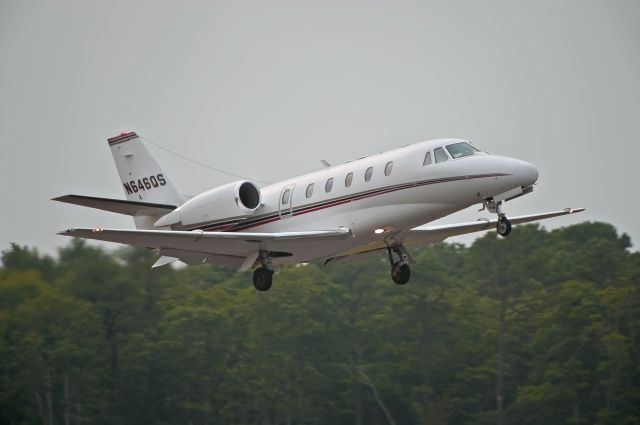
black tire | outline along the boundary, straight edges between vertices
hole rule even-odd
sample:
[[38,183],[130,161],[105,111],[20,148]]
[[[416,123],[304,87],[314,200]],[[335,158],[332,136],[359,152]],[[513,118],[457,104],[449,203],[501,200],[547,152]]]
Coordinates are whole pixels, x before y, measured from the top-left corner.
[[392,269],[391,275],[393,280],[395,284],[399,285],[403,285],[409,282],[411,275],[411,270],[408,264],[396,264]]
[[508,236],[511,232],[512,228],[511,222],[505,217],[501,217],[498,221],[498,222],[496,226],[497,233],[503,237],[504,237]]
[[253,278],[253,284],[256,290],[261,291],[265,291],[269,290],[272,285],[273,277],[273,272],[263,267],[260,267],[254,271]]

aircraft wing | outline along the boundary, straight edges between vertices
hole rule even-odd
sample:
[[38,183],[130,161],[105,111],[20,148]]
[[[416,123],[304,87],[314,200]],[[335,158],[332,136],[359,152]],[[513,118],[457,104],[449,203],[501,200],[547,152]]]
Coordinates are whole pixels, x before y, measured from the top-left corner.
[[[393,244],[401,244],[408,247],[441,242],[450,237],[486,230],[495,229],[498,220],[497,219],[479,219],[476,221],[463,223],[439,225],[426,225],[420,226],[405,232],[399,232],[391,235]],[[325,260],[325,264],[336,263],[346,260],[352,260],[364,258],[386,252],[386,244],[384,240],[380,241],[340,255]],[[582,212],[584,208],[567,208],[563,210],[511,217],[509,219],[513,225],[520,224],[566,215]]]
[[57,234],[61,235],[113,242],[136,246],[159,249],[162,255],[180,259],[185,258],[186,262],[193,263],[208,261],[225,265],[234,265],[239,261],[244,269],[250,267],[257,258],[257,253],[261,250],[282,253],[286,255],[315,243],[321,243],[331,240],[343,239],[351,235],[351,230],[344,228],[325,230],[268,233],[226,232],[205,232],[201,230],[189,231],[143,230],[71,228]]

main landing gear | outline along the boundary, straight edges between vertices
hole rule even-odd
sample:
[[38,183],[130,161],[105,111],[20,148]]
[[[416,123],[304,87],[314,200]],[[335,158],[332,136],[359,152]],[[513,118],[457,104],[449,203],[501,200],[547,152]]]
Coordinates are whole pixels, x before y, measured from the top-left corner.
[[489,211],[498,215],[498,221],[496,227],[497,232],[500,236],[505,237],[511,233],[512,225],[510,221],[502,210],[502,201],[496,202],[492,200],[485,200],[484,205]]
[[253,284],[256,290],[261,291],[267,291],[272,286],[273,276],[274,272],[272,264],[271,259],[268,254],[264,251],[260,251],[259,258],[261,263],[261,267],[257,268],[254,272],[253,277]]
[[[401,244],[400,246],[387,247],[388,255],[391,267],[391,276],[394,282],[399,285],[404,285],[410,280],[411,272],[410,267],[408,263],[409,255],[406,250]],[[398,256],[399,260],[395,262],[394,254]]]

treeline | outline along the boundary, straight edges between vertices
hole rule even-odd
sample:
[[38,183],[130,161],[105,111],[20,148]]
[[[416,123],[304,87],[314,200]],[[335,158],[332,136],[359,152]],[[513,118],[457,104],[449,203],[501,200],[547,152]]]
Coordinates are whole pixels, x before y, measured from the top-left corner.
[[605,223],[585,223],[548,232],[535,226],[518,226],[508,238],[499,240],[493,231],[469,246],[441,244],[418,249],[411,282],[403,287],[392,284],[386,259],[374,259],[321,269],[316,265],[285,268],[277,275],[273,288],[264,294],[253,290],[250,273],[239,274],[211,266],[149,269],[155,258],[153,251],[124,249],[113,254],[75,240],[60,250],[57,260],[39,254],[36,250],[13,245],[3,252],[0,273],[0,424],[72,425],[77,424],[450,424],[640,424],[640,377],[638,343],[640,312],[640,253],[629,251],[630,240]]

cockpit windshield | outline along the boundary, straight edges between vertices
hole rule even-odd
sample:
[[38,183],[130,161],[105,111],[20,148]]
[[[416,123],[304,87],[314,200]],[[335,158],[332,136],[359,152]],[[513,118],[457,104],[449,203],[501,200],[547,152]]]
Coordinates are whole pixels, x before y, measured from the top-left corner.
[[470,144],[466,142],[457,143],[446,145],[447,150],[453,159],[455,159],[463,157],[482,153],[482,152]]

